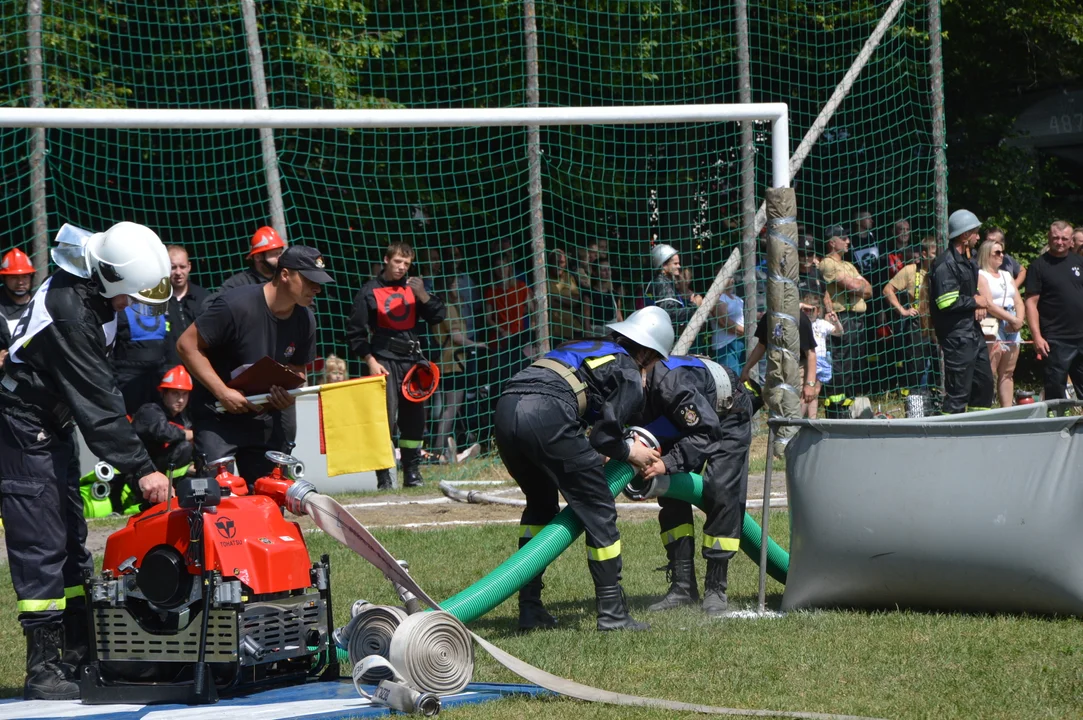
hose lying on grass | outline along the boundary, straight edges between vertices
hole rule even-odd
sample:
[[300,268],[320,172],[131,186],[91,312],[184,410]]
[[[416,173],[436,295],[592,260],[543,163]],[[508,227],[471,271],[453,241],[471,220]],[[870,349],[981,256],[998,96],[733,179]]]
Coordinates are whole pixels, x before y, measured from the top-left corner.
[[[442,608],[467,623],[483,616],[512,595],[555,560],[578,536],[583,530],[581,522],[570,508],[565,508],[541,531],[528,543],[482,579],[440,604]],[[682,500],[698,506],[702,504],[703,481],[699,475],[686,473],[670,476],[668,485],[662,496]],[[615,497],[633,480],[634,470],[625,462],[611,462],[606,465],[605,474],[610,491]],[[751,558],[759,563],[761,530],[759,524],[746,513],[742,530],[741,549]],[[789,562],[788,553],[780,548],[772,539],[768,542],[768,573],[781,583],[785,583]]]
[[[474,633],[470,633],[471,637],[500,664],[526,680],[558,694],[586,701],[626,706],[647,707],[706,714],[753,717],[791,717],[812,720],[871,720],[854,716],[812,712],[727,708],[636,696],[603,690],[557,676],[535,667],[509,654]],[[428,595],[371,533],[333,499],[314,494],[305,503],[304,510],[322,530],[369,561],[392,582],[407,589],[435,610],[444,610],[461,619],[450,607],[443,607]],[[581,529],[567,522],[553,522],[529,543],[528,547],[548,532],[551,544],[555,535],[565,540],[562,550],[567,547]],[[632,470],[625,462],[611,462],[606,468],[607,482],[615,495],[631,478]],[[491,585],[485,599],[461,598],[460,610],[477,611],[486,602],[491,602],[497,589]],[[521,571],[525,561],[521,557],[514,565]],[[516,577],[514,568],[505,574],[510,580]]]

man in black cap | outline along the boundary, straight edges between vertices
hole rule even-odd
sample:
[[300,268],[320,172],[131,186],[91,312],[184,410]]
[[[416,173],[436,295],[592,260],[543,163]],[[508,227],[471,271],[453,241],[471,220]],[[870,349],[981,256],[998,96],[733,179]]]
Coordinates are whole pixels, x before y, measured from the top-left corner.
[[[279,386],[270,387],[269,409],[255,406],[240,392],[227,386],[228,382],[252,364],[268,356],[304,379],[304,367],[315,358],[315,317],[309,308],[324,283],[334,282],[318,250],[294,244],[281,255],[274,277],[266,284],[238,287],[214,299],[179,339],[176,350],[196,381],[190,403],[195,435],[196,457],[208,460],[234,455],[240,473],[250,485],[273,468],[264,455],[267,450],[285,451],[294,438],[296,426],[295,399]],[[215,401],[220,402],[226,413],[215,413]]]

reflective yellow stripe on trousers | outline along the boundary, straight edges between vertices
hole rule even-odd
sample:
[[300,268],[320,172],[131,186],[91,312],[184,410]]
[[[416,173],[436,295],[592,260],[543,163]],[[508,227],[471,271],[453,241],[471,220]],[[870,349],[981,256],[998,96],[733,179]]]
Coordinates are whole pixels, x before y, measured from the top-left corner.
[[519,531],[519,537],[522,538],[530,539],[538,535],[546,526],[544,525],[529,525],[521,524]]
[[661,532],[661,538],[663,545],[667,545],[685,537],[694,537],[694,529],[692,524],[685,523],[675,527],[669,530]]
[[85,590],[83,585],[79,585],[75,586],[69,586],[64,589],[65,599],[72,599],[85,596]]
[[740,547],[740,538],[714,537],[705,534],[703,537],[703,547],[707,549],[715,549],[725,551],[737,551]]
[[66,598],[60,598],[58,599],[46,599],[40,600],[36,599],[26,600],[19,600],[17,603],[17,611],[21,613],[24,612],[39,612],[65,610],[66,606]]
[[588,557],[591,560],[600,562],[618,557],[621,553],[621,543],[618,539],[613,545],[601,548],[595,548],[587,545]]

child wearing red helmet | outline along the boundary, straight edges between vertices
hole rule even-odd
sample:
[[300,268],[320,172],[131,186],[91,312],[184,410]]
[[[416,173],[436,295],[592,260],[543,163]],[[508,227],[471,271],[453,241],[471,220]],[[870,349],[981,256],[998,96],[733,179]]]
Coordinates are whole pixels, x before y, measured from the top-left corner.
[[193,451],[193,433],[187,411],[189,394],[193,387],[191,376],[183,365],[179,365],[166,372],[158,386],[160,397],[157,401],[143,404],[132,417],[132,425],[148,452],[155,466],[160,472],[167,473],[172,466],[174,476],[184,473],[192,459]]

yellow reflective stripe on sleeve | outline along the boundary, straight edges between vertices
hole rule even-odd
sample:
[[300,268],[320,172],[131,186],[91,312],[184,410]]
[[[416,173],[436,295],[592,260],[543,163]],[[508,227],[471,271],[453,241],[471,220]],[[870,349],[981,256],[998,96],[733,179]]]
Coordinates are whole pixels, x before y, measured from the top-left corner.
[[949,292],[942,295],[937,298],[936,302],[938,309],[943,309],[951,305],[958,300],[960,295],[959,291],[952,291],[954,292]]
[[664,546],[672,543],[679,539],[686,537],[694,537],[694,529],[692,524],[685,523],[675,527],[669,530],[661,532],[661,539]]
[[175,468],[170,478],[174,479],[182,477],[186,475],[191,465],[186,465],[181,468]]
[[78,585],[76,586],[72,586],[64,588],[65,599],[71,599],[85,596],[85,590],[83,585]]
[[398,447],[404,449],[420,449],[423,445],[423,441],[419,441],[411,440],[400,439],[398,442]]
[[603,561],[612,559],[620,556],[621,552],[621,543],[619,539],[613,544],[607,547],[599,548],[595,548],[588,545],[587,548],[589,559],[595,561]]
[[524,524],[520,526],[519,535],[520,538],[532,538],[538,535],[546,526],[542,525],[526,525]]
[[57,599],[31,600],[19,600],[17,603],[17,612],[39,612],[64,610],[66,607],[66,598],[59,598]]
[[615,355],[611,354],[594,358],[588,358],[584,361],[588,368],[593,369],[612,361],[615,359]]
[[723,551],[737,551],[740,547],[740,538],[713,537],[705,534],[703,538],[703,547],[709,549],[715,549]]

